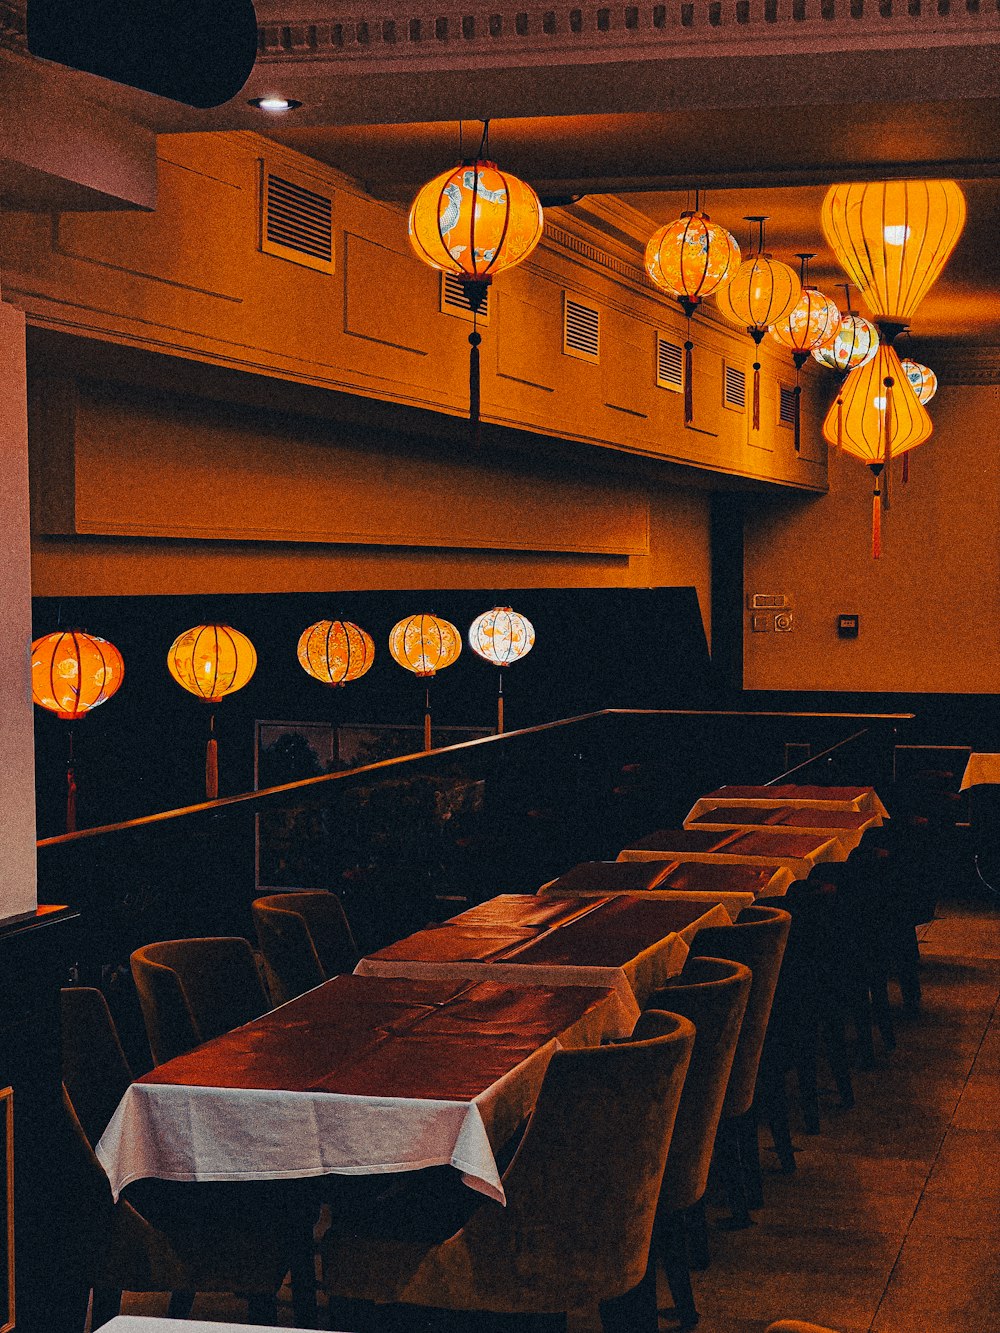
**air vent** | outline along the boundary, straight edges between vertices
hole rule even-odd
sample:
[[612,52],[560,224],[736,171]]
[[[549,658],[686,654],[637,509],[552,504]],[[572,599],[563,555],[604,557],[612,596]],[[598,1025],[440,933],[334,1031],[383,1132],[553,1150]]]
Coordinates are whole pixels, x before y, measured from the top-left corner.
[[656,382],[658,387],[678,392],[683,391],[683,350],[681,346],[657,335]]
[[[444,313],[472,321],[473,313],[465,286],[454,274],[442,273],[440,287],[440,311]],[[477,321],[479,325],[488,325],[492,288],[488,287],[479,310]]]
[[334,270],[332,197],[306,185],[303,178],[283,169],[281,174],[273,173],[263,161],[261,167],[261,206],[260,247],[262,251],[314,269],[330,273]]
[[600,317],[598,309],[584,304],[564,294],[564,317],[563,352],[567,355],[594,363],[599,362],[600,338]]
[[780,392],[779,411],[779,423],[793,428],[796,416],[796,395],[794,389],[783,384],[778,387]]
[[726,364],[724,382],[724,406],[732,410],[743,412],[746,408],[746,373],[742,368]]

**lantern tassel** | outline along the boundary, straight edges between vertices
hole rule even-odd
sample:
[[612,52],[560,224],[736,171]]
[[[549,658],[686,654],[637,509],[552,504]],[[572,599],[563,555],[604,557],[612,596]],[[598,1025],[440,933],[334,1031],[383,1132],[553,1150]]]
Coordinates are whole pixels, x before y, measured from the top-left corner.
[[871,467],[875,477],[875,485],[873,493],[872,516],[872,559],[881,559],[882,550],[881,535],[881,496],[880,481],[883,468],[881,464],[876,464]]
[[77,790],[75,775],[73,752],[73,732],[71,727],[69,733],[69,748],[66,773],[67,787],[66,810],[66,833],[76,832],[77,826],[76,804]]
[[429,751],[432,747],[431,710],[429,690],[429,685],[425,690],[424,736],[424,750]]
[[501,736],[504,732],[504,706],[503,685],[502,668],[499,674],[498,709],[498,717],[497,734]]
[[760,427],[760,377],[761,365],[759,361],[754,361],[753,366],[754,375],[753,384],[752,427],[756,432]]
[[210,719],[210,734],[206,747],[205,777],[206,799],[213,800],[218,799],[218,751],[217,742],[214,731],[215,716],[213,712]]
[[890,468],[892,453],[892,423],[893,401],[892,394],[894,382],[891,376],[884,379],[885,395],[885,414],[884,418],[885,426],[884,457],[885,468],[882,504],[884,509],[888,511],[890,507],[889,483],[890,479]]
[[481,336],[475,328],[469,335],[470,353],[469,363],[470,419],[471,438],[474,446],[478,446],[480,433],[480,360],[479,345],[481,341]]
[[690,425],[694,420],[693,407],[693,342],[691,338],[690,315],[688,315],[687,326],[687,336],[684,346],[684,419],[685,425]]
[[794,391],[794,449],[797,454],[800,453],[801,435],[801,386],[797,381]]
[[842,394],[838,393],[837,404],[837,448],[843,448],[843,401]]

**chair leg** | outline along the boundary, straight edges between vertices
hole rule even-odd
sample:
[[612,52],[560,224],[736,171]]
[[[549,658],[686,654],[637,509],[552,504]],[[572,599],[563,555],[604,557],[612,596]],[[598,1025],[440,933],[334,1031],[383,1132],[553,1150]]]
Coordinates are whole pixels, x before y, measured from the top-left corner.
[[275,1293],[249,1293],[247,1297],[247,1310],[249,1322],[261,1326],[274,1327],[277,1323],[277,1299]]
[[835,1015],[824,1023],[824,1034],[829,1062],[837,1087],[843,1109],[851,1109],[855,1104],[844,1024],[840,1015]]
[[683,1211],[668,1214],[662,1220],[658,1219],[655,1236],[657,1254],[665,1273],[674,1304],[674,1309],[681,1330],[693,1328],[699,1320],[691,1284],[685,1218]]
[[744,1175],[748,1207],[751,1211],[764,1207],[763,1182],[759,1150],[759,1127],[756,1107],[752,1106],[746,1114],[739,1118],[740,1150],[741,1161]]
[[603,1333],[658,1333],[658,1317],[656,1287],[656,1268],[651,1256],[644,1277],[636,1287],[622,1296],[610,1301],[601,1302],[600,1307],[601,1324]]
[[888,968],[882,964],[872,972],[870,985],[872,1014],[886,1051],[891,1053],[895,1048],[896,1042],[888,992]]
[[743,1229],[752,1225],[749,1209],[742,1158],[738,1117],[730,1117],[720,1121],[716,1142],[716,1149],[721,1177],[732,1216],[718,1224],[725,1229],[730,1230]]
[[787,1098],[781,1097],[766,1109],[766,1119],[772,1138],[775,1152],[778,1158],[782,1174],[791,1174],[795,1172],[796,1165],[790,1127]]
[[91,1328],[96,1331],[120,1313],[122,1294],[122,1289],[100,1288],[94,1288],[93,1293]]
[[318,1325],[318,1313],[316,1295],[315,1249],[312,1227],[308,1226],[294,1244],[291,1259],[291,1284],[293,1309],[296,1325],[306,1329],[316,1329]]
[[685,1216],[687,1232],[690,1267],[696,1271],[702,1271],[709,1266],[711,1257],[709,1244],[707,1220],[704,1199],[701,1199],[687,1210]]
[[185,1319],[189,1316],[194,1303],[196,1292],[182,1290],[171,1292],[168,1307],[168,1317],[176,1319]]

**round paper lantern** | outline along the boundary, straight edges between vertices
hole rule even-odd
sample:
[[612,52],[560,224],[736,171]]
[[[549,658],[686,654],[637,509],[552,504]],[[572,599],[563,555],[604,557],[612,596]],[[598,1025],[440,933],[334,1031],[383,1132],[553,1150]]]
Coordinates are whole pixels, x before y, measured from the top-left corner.
[[450,622],[430,614],[416,614],[397,622],[390,634],[389,643],[390,653],[396,662],[419,677],[430,678],[438,671],[452,664],[460,654],[462,645],[461,632]]
[[790,312],[770,326],[770,335],[776,342],[792,351],[796,366],[800,367],[815,349],[832,342],[838,333],[841,323],[841,315],[837,304],[813,286],[803,286],[799,299]]
[[[764,218],[747,219],[760,223],[758,250],[743,261],[734,277],[715,294],[718,308],[730,322],[745,327],[758,348],[768,327],[784,318],[796,306],[801,294],[801,281],[791,267],[764,253]],[[753,429],[760,429],[760,361],[755,359],[753,393]]]
[[738,270],[741,254],[737,240],[722,226],[712,222],[706,213],[698,210],[682,213],[679,218],[656,231],[646,245],[645,266],[650,278],[657,286],[677,299],[689,317],[703,298],[720,288]]
[[375,653],[374,642],[368,633],[352,622],[323,620],[308,627],[300,636],[297,649],[298,662],[306,672],[324,684],[332,686],[342,686],[361,677],[371,668]]
[[241,632],[223,624],[207,624],[192,627],[177,637],[168,651],[167,664],[171,675],[179,685],[205,702],[215,703],[246,685],[253,675],[257,664],[256,650],[250,640]]
[[[469,645],[478,656],[500,668],[510,665],[525,656],[533,647],[535,639],[534,627],[527,618],[508,607],[496,607],[476,618],[469,629]],[[498,697],[498,735],[504,732],[503,678],[501,670]]]
[[938,382],[935,373],[927,367],[911,359],[902,359],[901,365],[906,376],[914,390],[921,404],[925,404],[933,398],[937,390]]
[[813,350],[812,355],[818,363],[830,369],[844,373],[873,358],[879,345],[879,336],[875,326],[863,317],[849,312],[842,317],[841,325],[832,342]]
[[103,703],[117,692],[124,678],[124,664],[120,651],[105,639],[76,630],[52,632],[33,641],[31,659],[32,693],[33,702],[67,720],[75,720]]
[[880,509],[888,507],[889,464],[895,456],[906,453],[929,438],[933,428],[930,418],[907,378],[897,354],[889,343],[881,343],[874,357],[848,374],[837,402],[832,405],[823,424],[824,437],[866,463],[875,475],[872,530],[872,554],[877,559],[881,553],[881,530]]
[[953,180],[900,180],[834,185],[826,193],[821,212],[822,231],[851,280],[860,289],[870,310],[881,320],[904,327],[940,274],[964,227],[967,207],[961,190]]

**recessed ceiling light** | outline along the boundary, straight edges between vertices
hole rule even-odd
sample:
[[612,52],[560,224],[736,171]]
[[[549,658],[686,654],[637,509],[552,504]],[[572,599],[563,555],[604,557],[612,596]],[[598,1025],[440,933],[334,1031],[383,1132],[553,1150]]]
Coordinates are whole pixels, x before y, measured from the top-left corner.
[[274,95],[264,97],[248,99],[248,104],[266,112],[275,113],[281,113],[296,109],[303,104],[299,101]]

